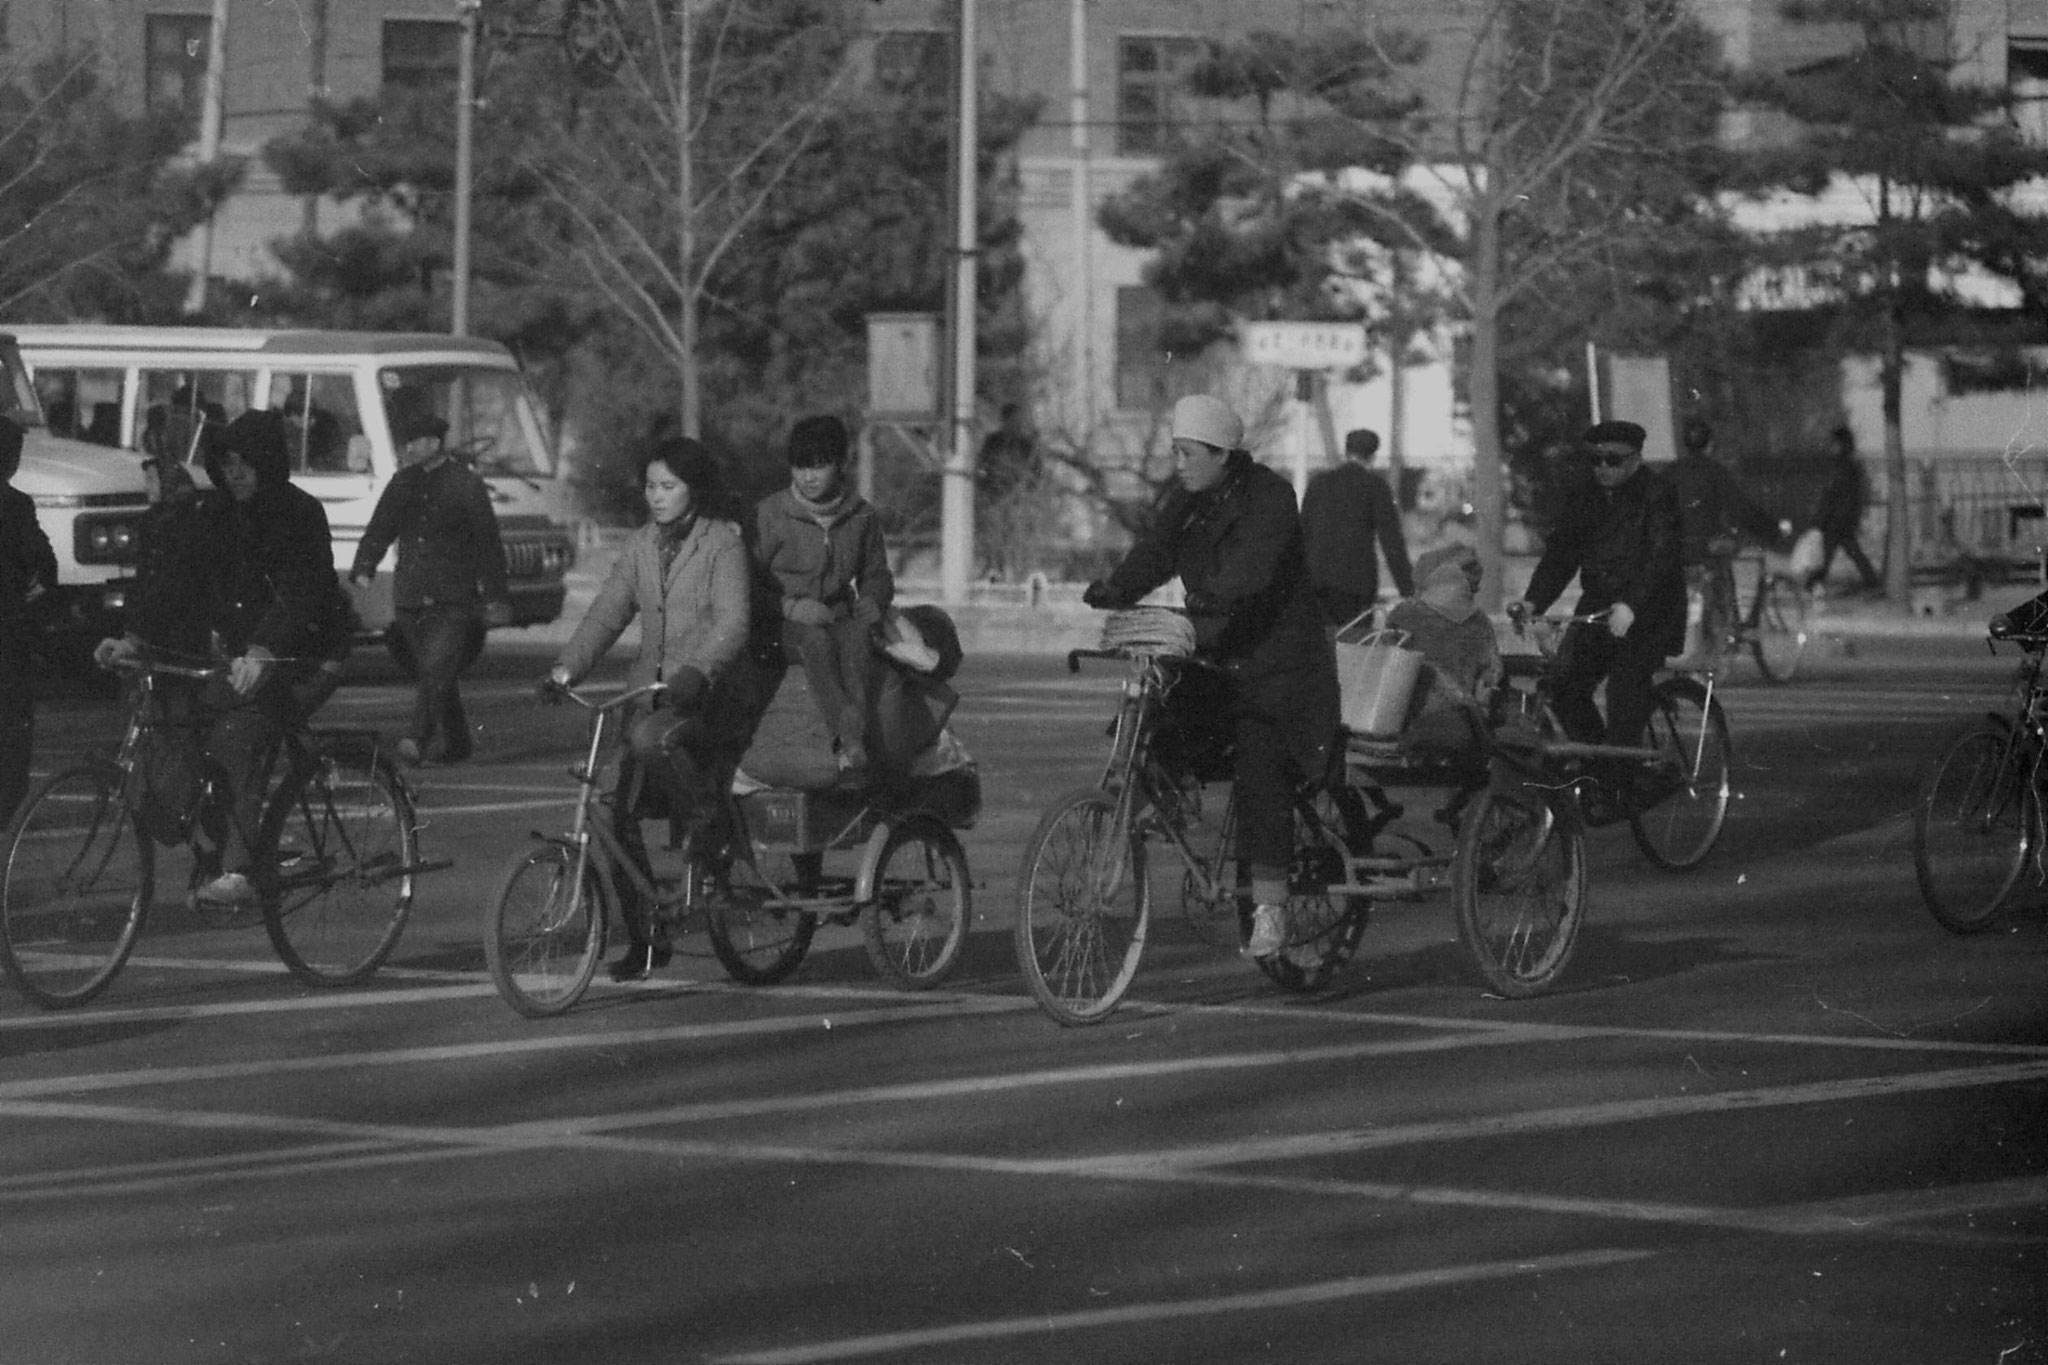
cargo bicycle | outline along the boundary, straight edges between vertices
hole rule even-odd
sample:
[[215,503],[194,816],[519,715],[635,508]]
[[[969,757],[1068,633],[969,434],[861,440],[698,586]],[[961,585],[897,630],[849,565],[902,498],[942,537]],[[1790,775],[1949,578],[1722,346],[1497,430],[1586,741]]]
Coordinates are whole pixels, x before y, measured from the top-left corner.
[[[1460,941],[1479,977],[1504,996],[1525,997],[1547,990],[1566,970],[1585,911],[1587,880],[1583,830],[1563,765],[1532,724],[1512,733],[1490,728],[1474,753],[1445,758],[1415,753],[1396,741],[1347,738],[1341,779],[1304,785],[1295,795],[1295,845],[1288,872],[1286,946],[1257,965],[1282,988],[1308,992],[1323,987],[1358,950],[1375,903],[1423,900],[1449,888]],[[1202,837],[1202,777],[1157,743],[1169,696],[1205,664],[1192,656],[1192,634],[1168,629],[1154,607],[1110,615],[1103,648],[1070,652],[1070,672],[1091,658],[1122,663],[1126,670],[1104,770],[1097,784],[1070,792],[1048,807],[1023,849],[1013,943],[1021,973],[1043,1013],[1066,1025],[1096,1023],[1114,1012],[1135,976],[1152,928],[1152,849],[1164,846],[1179,862],[1181,910],[1203,938],[1222,947],[1242,941],[1251,907],[1230,855],[1235,796],[1208,837]],[[1432,830],[1410,821],[1392,793],[1406,788],[1434,789],[1442,801]]]
[[[25,996],[46,1009],[81,1005],[104,991],[127,962],[150,912],[156,888],[156,844],[184,845],[191,854],[190,889],[219,872],[218,852],[204,835],[205,813],[227,797],[219,772],[202,769],[190,806],[161,810],[151,790],[151,772],[166,747],[185,742],[163,696],[166,678],[201,684],[225,680],[225,668],[193,666],[145,655],[117,669],[130,679],[126,728],[115,754],[76,761],[34,784],[0,840],[0,966]],[[350,985],[371,976],[392,952],[408,920],[417,875],[450,865],[421,861],[413,794],[374,732],[309,727],[301,717],[287,725],[256,842],[258,911],[275,953],[295,978],[318,987]]]
[[[612,924],[623,916],[622,882],[649,911],[651,931],[675,932],[700,923],[723,970],[741,984],[770,986],[800,966],[821,924],[860,925],[868,958],[880,975],[903,989],[932,989],[953,972],[964,950],[972,917],[970,868],[952,825],[973,818],[967,802],[935,780],[858,793],[818,793],[772,788],[721,795],[718,819],[686,821],[671,813],[673,875],[649,877],[626,852],[613,828],[602,781],[605,756],[631,706],[657,698],[664,686],[655,682],[608,697],[551,684],[550,691],[589,712],[588,740],[581,763],[570,771],[578,786],[570,828],[562,834],[533,833],[533,843],[510,859],[486,908],[483,938],[488,971],[499,994],[512,1009],[533,1019],[561,1014],[581,1000],[603,958]],[[827,872],[827,854],[857,854],[852,872]]]

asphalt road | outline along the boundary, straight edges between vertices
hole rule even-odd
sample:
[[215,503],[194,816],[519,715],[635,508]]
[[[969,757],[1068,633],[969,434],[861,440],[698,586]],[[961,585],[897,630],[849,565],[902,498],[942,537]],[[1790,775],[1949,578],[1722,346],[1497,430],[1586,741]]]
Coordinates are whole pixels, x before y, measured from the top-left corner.
[[[394,962],[365,988],[314,993],[284,977],[257,926],[208,926],[163,905],[127,971],[86,1010],[47,1016],[0,987],[0,1363],[773,1361],[1030,1362],[2048,1362],[2048,928],[2037,901],[1997,934],[1955,939],[1918,906],[1904,817],[1916,768],[1948,721],[1996,703],[2010,664],[1957,640],[1913,640],[1826,657],[1795,687],[1729,686],[1741,798],[1715,855],[1690,875],[1652,871],[1620,829],[1594,835],[1591,921],[1562,989],[1534,1002],[1492,998],[1466,976],[1444,901],[1385,908],[1333,990],[1295,999],[1166,915],[1125,1008],[1100,1027],[1063,1030],[1038,1014],[1019,986],[1006,935],[1017,851],[1043,804],[1095,775],[1116,678],[1031,657],[971,660],[956,729],[981,762],[989,810],[968,837],[979,932],[946,990],[907,996],[880,985],[850,930],[828,931],[790,984],[758,991],[727,984],[699,938],[655,982],[601,986],[565,1019],[533,1024],[504,1008],[483,976],[477,924],[497,868],[529,835],[560,823],[579,718],[527,700],[546,652],[495,644],[467,691],[483,731],[473,764],[419,774],[427,852],[457,864],[428,878]],[[42,711],[40,763],[112,737],[105,704],[53,696]],[[396,729],[407,694],[369,655],[326,718]]]

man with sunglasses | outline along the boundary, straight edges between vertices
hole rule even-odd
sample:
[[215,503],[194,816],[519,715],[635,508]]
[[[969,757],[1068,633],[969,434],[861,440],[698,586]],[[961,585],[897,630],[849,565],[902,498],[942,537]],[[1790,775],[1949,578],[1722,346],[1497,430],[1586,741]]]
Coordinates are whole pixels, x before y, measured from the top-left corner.
[[[1641,455],[1647,432],[1634,422],[1608,420],[1590,428],[1582,440],[1591,458],[1591,482],[1564,499],[1564,510],[1545,538],[1545,549],[1530,580],[1524,608],[1534,614],[1549,609],[1576,575],[1582,588],[1575,615],[1607,614],[1602,621],[1573,625],[1565,638],[1554,697],[1559,720],[1576,741],[1640,745],[1654,708],[1652,691],[1655,671],[1684,648],[1686,605],[1681,512],[1677,489],[1666,475],[1646,467]],[[1618,768],[1595,769],[1608,783],[1590,804],[1589,822],[1605,824],[1625,813]],[[1604,723],[1592,696],[1603,679],[1607,686],[1607,716]]]

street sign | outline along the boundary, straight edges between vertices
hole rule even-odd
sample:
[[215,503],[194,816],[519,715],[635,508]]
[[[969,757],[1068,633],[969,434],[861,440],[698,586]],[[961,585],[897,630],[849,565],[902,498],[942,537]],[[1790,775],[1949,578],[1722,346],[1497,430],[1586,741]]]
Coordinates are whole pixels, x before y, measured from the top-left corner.
[[1240,342],[1246,361],[1298,370],[1339,370],[1352,368],[1364,362],[1367,356],[1367,336],[1363,324],[1331,322],[1265,322],[1248,322],[1241,326]]

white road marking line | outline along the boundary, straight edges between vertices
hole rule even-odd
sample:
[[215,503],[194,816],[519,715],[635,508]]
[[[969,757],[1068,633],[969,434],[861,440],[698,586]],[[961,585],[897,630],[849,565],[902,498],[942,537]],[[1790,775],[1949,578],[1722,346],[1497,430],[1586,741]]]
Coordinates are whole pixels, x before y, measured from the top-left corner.
[[[1659,1253],[1634,1249],[1602,1248],[1549,1256],[1356,1277],[1197,1299],[1164,1300],[1082,1311],[961,1323],[943,1327],[879,1334],[712,1357],[712,1365],[802,1365],[898,1353],[910,1350],[1013,1338],[1053,1338],[1061,1334],[1236,1313],[1266,1311],[1365,1297],[1441,1289],[1494,1280],[1603,1268],[1646,1259]],[[1057,1349],[1068,1359],[1081,1346],[1078,1342],[1059,1342]]]
[[[392,1005],[423,1004],[493,995],[494,989],[488,983],[452,985],[428,989],[357,991],[342,995],[326,994],[262,1000],[137,1007],[0,1018],[0,1032],[89,1029],[129,1023],[177,1022],[323,1010],[374,1008]],[[183,968],[254,973],[286,977],[286,970],[272,958],[239,961],[219,959],[191,960],[137,956],[129,965],[172,969]]]

